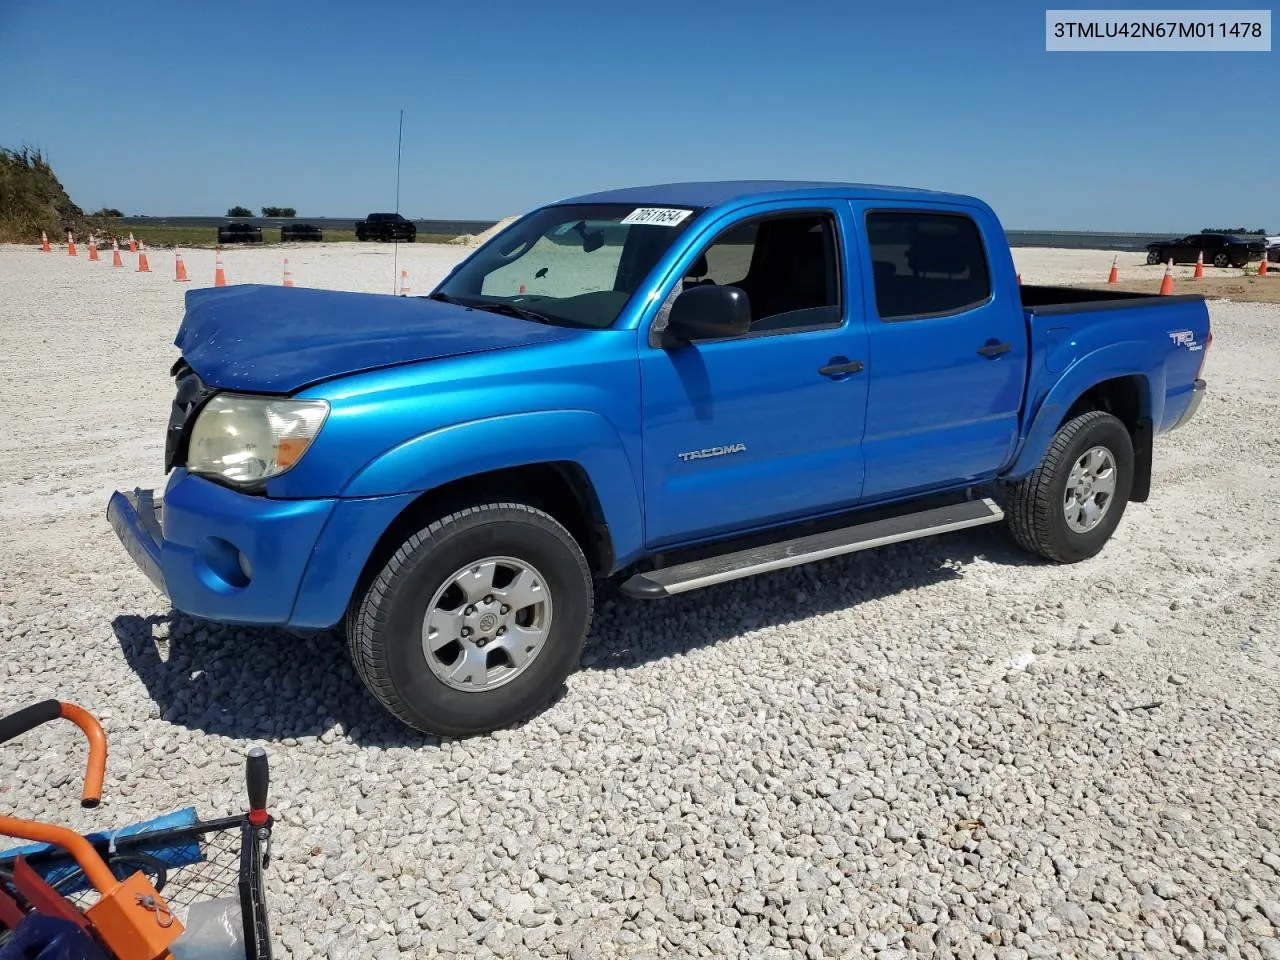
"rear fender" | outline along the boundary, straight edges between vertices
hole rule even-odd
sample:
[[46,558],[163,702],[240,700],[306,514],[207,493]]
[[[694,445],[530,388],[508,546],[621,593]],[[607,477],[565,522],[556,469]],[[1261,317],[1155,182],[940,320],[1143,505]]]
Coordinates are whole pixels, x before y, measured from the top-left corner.
[[1162,418],[1165,393],[1164,366],[1149,367],[1151,344],[1140,341],[1126,341],[1110,345],[1080,357],[1065,370],[1040,403],[1025,439],[1021,445],[1012,464],[1002,475],[1005,479],[1016,479],[1032,472],[1042,460],[1067,412],[1091,388],[1104,381],[1127,376],[1142,376],[1146,382],[1145,394],[1140,397],[1141,417],[1160,423]]
[[559,410],[494,417],[446,427],[408,440],[372,460],[353,477],[339,495],[350,498],[426,492],[452,482],[501,469],[561,461],[575,463],[583,469],[595,491],[619,564],[641,551],[643,540],[643,516],[633,468],[615,428],[599,414],[580,410]]

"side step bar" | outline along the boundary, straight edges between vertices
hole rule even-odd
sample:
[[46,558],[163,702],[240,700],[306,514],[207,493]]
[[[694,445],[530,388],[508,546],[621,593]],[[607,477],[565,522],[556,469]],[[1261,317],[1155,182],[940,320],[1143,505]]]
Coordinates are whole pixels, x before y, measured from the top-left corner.
[[626,594],[639,599],[657,599],[741,578],[886,545],[999,522],[1005,514],[991,498],[985,498],[869,522],[657,569],[632,576],[620,587]]

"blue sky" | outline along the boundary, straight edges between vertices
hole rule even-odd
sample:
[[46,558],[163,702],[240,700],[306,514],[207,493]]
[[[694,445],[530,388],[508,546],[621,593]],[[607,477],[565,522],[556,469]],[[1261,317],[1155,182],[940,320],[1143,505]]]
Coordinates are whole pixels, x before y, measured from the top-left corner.
[[401,210],[410,217],[495,218],[571,194],[607,187],[673,180],[764,177],[837,179],[955,190],[982,196],[1011,228],[1194,230],[1207,226],[1280,227],[1280,53],[1046,53],[1043,4],[800,0],[659,0],[622,4],[569,0],[411,3],[278,0],[202,2],[0,0],[0,54],[5,84],[0,106],[0,145],[42,147],[74,199],[88,210],[111,205],[133,215],[221,214],[232,204],[294,206],[301,215],[355,216],[393,207],[397,114],[405,109]]

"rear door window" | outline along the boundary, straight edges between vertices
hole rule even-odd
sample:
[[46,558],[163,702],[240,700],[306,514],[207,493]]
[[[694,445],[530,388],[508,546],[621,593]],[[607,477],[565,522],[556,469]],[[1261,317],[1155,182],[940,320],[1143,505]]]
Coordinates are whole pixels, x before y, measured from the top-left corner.
[[874,281],[877,311],[882,320],[905,320],[950,315],[977,307],[990,300],[992,293],[988,261],[978,226],[965,215],[916,211],[878,211],[867,213],[866,223]]

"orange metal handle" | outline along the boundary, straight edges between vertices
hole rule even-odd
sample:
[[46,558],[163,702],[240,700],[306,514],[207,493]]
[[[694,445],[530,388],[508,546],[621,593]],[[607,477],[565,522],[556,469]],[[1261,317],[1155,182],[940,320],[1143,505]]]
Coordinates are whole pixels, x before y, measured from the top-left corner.
[[112,873],[89,841],[77,833],[66,828],[43,823],[4,816],[0,816],[0,834],[41,843],[52,844],[66,849],[80,866],[88,880],[100,894],[108,894],[120,881]]
[[82,800],[83,807],[96,807],[101,799],[107,753],[106,739],[101,726],[91,714],[77,705],[50,699],[29,705],[13,713],[0,718],[0,744],[13,739],[43,724],[60,717],[75,723],[84,733],[88,741],[89,751]]
[[61,717],[75,723],[84,733],[88,742],[89,750],[82,796],[82,806],[88,808],[96,807],[100,803],[103,787],[107,754],[107,744],[104,732],[98,721],[87,711],[75,704],[60,702]]

